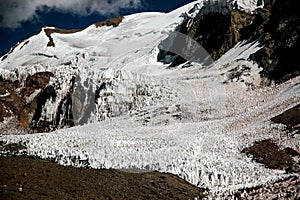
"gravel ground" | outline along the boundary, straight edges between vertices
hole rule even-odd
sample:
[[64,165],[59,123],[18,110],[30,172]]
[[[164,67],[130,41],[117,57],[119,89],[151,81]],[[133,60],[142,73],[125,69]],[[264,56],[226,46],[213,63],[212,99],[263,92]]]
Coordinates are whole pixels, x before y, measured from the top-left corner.
[[112,199],[189,199],[195,199],[195,197],[202,199],[205,190],[194,186],[174,175],[156,172],[138,173],[132,173],[110,169],[101,170],[82,168],[66,167],[57,165],[51,162],[43,160],[17,156],[0,157],[0,200],[11,199]]

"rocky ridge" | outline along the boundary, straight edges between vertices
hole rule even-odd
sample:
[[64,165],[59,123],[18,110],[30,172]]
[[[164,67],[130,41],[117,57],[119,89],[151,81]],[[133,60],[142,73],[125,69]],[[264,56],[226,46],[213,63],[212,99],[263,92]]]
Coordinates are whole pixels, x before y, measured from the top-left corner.
[[[286,1],[282,0],[277,0],[275,1],[266,1],[264,7],[259,8],[252,13],[241,10],[236,7],[221,10],[215,9],[209,3],[208,8],[204,5],[196,16],[188,16],[179,29],[180,32],[189,36],[199,43],[211,56],[215,60],[221,57],[226,52],[233,47],[240,41],[249,41],[247,42],[259,41],[262,48],[251,56],[251,60],[255,61],[262,69],[261,76],[267,78],[269,82],[274,81],[278,83],[282,82],[299,75],[300,66],[297,57],[295,53],[300,51],[299,33],[300,23],[300,17],[297,11],[297,0],[291,0]],[[175,66],[184,62],[186,60],[178,56],[171,66]],[[187,43],[182,51],[193,51]],[[230,5],[225,4],[225,8]]]

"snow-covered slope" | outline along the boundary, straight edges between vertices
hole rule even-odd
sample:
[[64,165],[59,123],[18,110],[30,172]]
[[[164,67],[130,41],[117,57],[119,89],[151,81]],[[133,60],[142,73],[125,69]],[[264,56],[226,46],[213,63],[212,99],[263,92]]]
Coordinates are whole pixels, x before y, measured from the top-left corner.
[[[238,5],[239,9],[253,11],[259,7],[257,5],[259,0],[209,0],[207,1],[195,1],[169,13],[143,13],[130,15],[125,17],[119,26],[115,27],[109,27],[105,26],[96,28],[96,25],[92,25],[84,30],[76,33],[67,34],[53,33],[48,37],[45,31],[47,29],[56,29],[53,27],[45,27],[36,35],[20,43],[5,56],[3,56],[8,58],[2,60],[0,64],[0,68],[7,69],[25,65],[40,64],[56,66],[71,62],[74,64],[75,55],[85,57],[86,64],[92,67],[101,67],[94,64],[100,63],[106,66],[110,66],[114,68],[131,69],[135,63],[130,59],[131,63],[126,62],[126,58],[132,57],[139,58],[136,62],[140,65],[149,63],[155,60],[155,51],[159,43],[169,35],[182,21],[185,15],[191,15],[198,12],[203,6],[208,7],[213,6],[211,11],[215,12],[219,8],[233,9],[234,5]],[[54,40],[55,47],[51,47],[47,46],[50,37]],[[118,67],[118,63],[123,65]],[[188,11],[194,11],[191,13]]]
[[[124,17],[123,21],[117,27],[107,26],[97,27],[93,25],[79,32],[67,34],[57,33],[55,28],[47,27],[42,29],[40,33],[24,41],[15,47],[10,53],[3,57],[0,63],[1,74],[4,79],[12,81],[19,80],[24,87],[27,76],[40,72],[51,71],[54,75],[49,84],[52,85],[56,92],[56,101],[48,99],[41,114],[40,118],[49,122],[56,121],[62,121],[57,112],[61,103],[67,96],[70,91],[73,87],[75,92],[83,87],[84,91],[81,90],[72,96],[74,97],[78,96],[82,97],[82,93],[86,93],[91,86],[94,93],[97,87],[104,84],[112,86],[106,90],[114,90],[119,89],[120,94],[105,98],[110,102],[114,99],[118,99],[115,103],[119,104],[120,101],[125,103],[131,101],[132,97],[132,93],[139,93],[148,88],[154,96],[160,96],[161,89],[152,89],[154,85],[164,84],[162,80],[155,83],[147,80],[151,74],[161,74],[166,67],[156,61],[159,43],[167,37],[170,32],[174,31],[184,18],[183,13],[187,11],[195,4],[191,3],[172,12],[167,14],[161,13],[147,13],[135,14]],[[106,100],[100,98],[98,104],[98,114],[92,113],[92,115],[97,115],[97,119],[103,119],[107,116],[114,116],[128,111],[128,107],[133,105],[123,105],[124,108],[110,109],[114,105],[104,106]],[[155,99],[149,99],[145,93],[142,99],[138,97],[135,101],[139,102],[146,100],[145,105],[149,101],[153,102]],[[87,107],[91,99],[84,99],[80,98],[84,108]],[[93,116],[89,116],[85,121],[92,120]],[[132,79],[141,80],[131,84]],[[47,34],[48,30],[54,30],[52,34]],[[52,41],[54,45],[48,46],[49,41]],[[62,122],[59,122],[55,124],[62,127]],[[76,77],[75,86],[72,79]],[[104,95],[110,94],[110,91],[106,91]],[[107,115],[108,109],[113,113]],[[87,81],[89,85],[83,84]],[[138,74],[148,74],[146,76]],[[103,111],[104,107],[108,107]]]
[[[256,186],[288,176],[284,171],[268,169],[240,153],[242,149],[261,139],[271,138],[279,143],[299,150],[300,141],[298,135],[291,139],[282,134],[284,127],[270,122],[270,118],[297,104],[300,99],[299,77],[280,85],[260,86],[261,80],[258,65],[249,60],[249,56],[261,48],[257,42],[248,43],[242,40],[219,59],[209,66],[203,66],[199,63],[191,63],[187,69],[185,64],[172,68],[158,61],[159,45],[180,25],[184,18],[198,12],[205,2],[192,2],[170,13],[143,13],[126,16],[117,27],[97,27],[93,25],[79,32],[66,34],[56,33],[50,34],[55,46],[47,46],[49,39],[45,32],[46,27],[38,34],[22,42],[0,62],[0,72],[4,80],[19,80],[24,87],[28,75],[46,71],[53,73],[49,83],[56,91],[56,100],[49,98],[43,106],[40,118],[47,121],[64,120],[61,112],[57,112],[58,108],[62,109],[61,101],[71,93],[73,117],[76,127],[58,130],[53,132],[28,135],[1,135],[0,140],[7,142],[20,142],[27,147],[27,154],[54,160],[60,164],[78,166],[87,166],[95,168],[114,168],[123,169],[134,168],[174,173],[195,185],[208,187],[214,194],[249,186]],[[238,5],[240,9],[252,12],[259,6],[256,1],[237,0],[239,1],[218,1],[218,5]],[[58,128],[63,123],[58,121]]]

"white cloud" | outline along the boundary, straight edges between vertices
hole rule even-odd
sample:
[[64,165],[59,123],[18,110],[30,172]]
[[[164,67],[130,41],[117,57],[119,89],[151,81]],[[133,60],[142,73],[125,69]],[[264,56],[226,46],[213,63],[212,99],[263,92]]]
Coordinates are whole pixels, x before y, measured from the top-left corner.
[[36,11],[40,9],[44,6],[64,12],[74,13],[79,14],[84,16],[92,13],[96,12],[103,15],[112,14],[118,14],[120,9],[124,9],[140,8],[142,0],[0,0],[0,27],[16,28],[19,27],[22,21],[32,20],[36,15]]

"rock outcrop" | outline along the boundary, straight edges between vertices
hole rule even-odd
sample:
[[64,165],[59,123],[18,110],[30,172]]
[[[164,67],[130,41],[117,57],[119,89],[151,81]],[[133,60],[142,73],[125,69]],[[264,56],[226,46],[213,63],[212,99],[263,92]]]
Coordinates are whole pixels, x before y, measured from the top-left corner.
[[[51,87],[46,85],[50,82],[50,77],[54,75],[50,72],[45,72],[41,73],[37,73],[31,76],[27,76],[25,83],[22,83],[19,81],[2,80],[0,83],[0,94],[1,92],[0,101],[0,119],[2,123],[5,117],[16,116],[19,122],[19,126],[22,128],[29,128],[32,119],[36,118],[39,114],[39,110],[40,104],[41,99],[46,98],[46,99],[51,97],[55,98],[55,93],[49,93]],[[21,85],[24,84],[24,86]]]
[[116,16],[118,17],[111,18],[107,20],[100,22],[95,23],[95,26],[98,27],[107,26],[111,26],[116,27],[122,22],[123,18],[122,16]]
[[[57,109],[52,107],[55,111],[55,115],[50,121],[44,118],[42,115],[45,105],[47,101],[57,101],[57,92],[55,87],[50,82],[51,78],[55,75],[51,72],[44,71],[46,72],[38,72],[32,75],[28,75],[17,80],[1,78],[0,87],[0,121],[1,125],[0,128],[3,134],[23,133],[40,132],[51,131],[60,124],[62,126],[71,126],[75,124],[71,120],[66,120],[72,118],[70,96],[69,92],[63,99],[58,99],[59,105]],[[62,116],[64,118],[63,125],[60,119]]]
[[[279,0],[275,1],[267,1],[264,8],[259,8],[252,14],[240,10],[234,9],[227,12],[201,12],[208,9],[204,6],[200,11],[196,17],[187,17],[178,31],[191,37],[204,47],[215,61],[240,41],[259,41],[262,48],[251,56],[251,59],[259,64],[262,69],[261,76],[277,83],[283,82],[300,74],[300,64],[295,52],[300,52],[300,42],[299,38],[300,26],[300,17],[297,11],[297,0]],[[177,65],[186,61],[182,57],[177,57],[171,66]],[[183,48],[187,48],[188,42]]]

